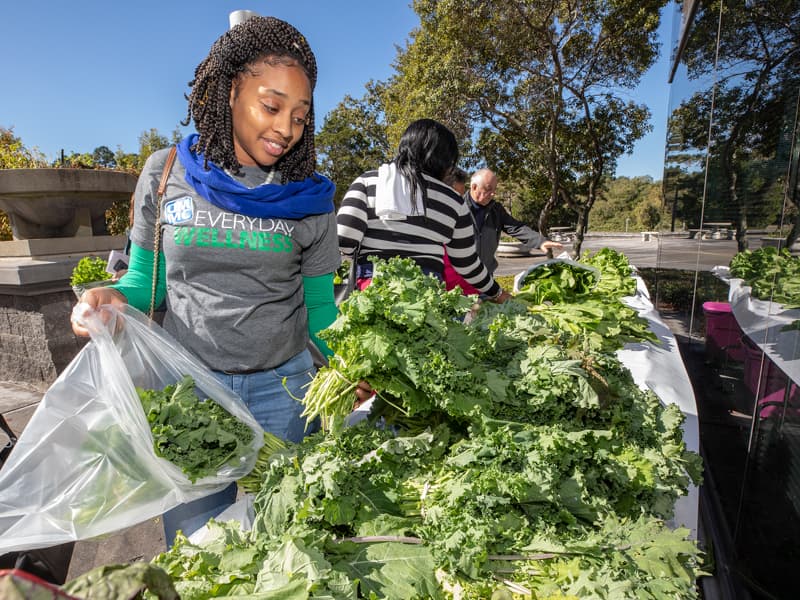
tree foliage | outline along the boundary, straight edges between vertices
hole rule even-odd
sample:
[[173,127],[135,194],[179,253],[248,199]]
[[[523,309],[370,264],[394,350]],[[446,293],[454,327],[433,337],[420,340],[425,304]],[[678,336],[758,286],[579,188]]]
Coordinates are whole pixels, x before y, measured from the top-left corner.
[[620,177],[608,181],[603,191],[602,197],[596,202],[591,215],[591,231],[650,231],[667,228],[670,217],[669,212],[662,207],[660,182],[654,182],[650,176],[629,177]]
[[367,170],[374,169],[391,158],[392,154],[386,130],[381,96],[383,85],[375,82],[369,82],[364,97],[357,100],[348,95],[326,116],[322,127],[316,138],[316,146],[319,156],[319,170],[331,179],[336,185],[335,203],[338,205],[352,181]]
[[92,157],[96,165],[108,168],[116,168],[116,161],[115,154],[106,146],[99,146],[92,152]]
[[152,128],[139,135],[139,150],[137,164],[139,172],[143,167],[145,162],[150,155],[159,150],[170,146],[170,139],[163,135],[156,128]]
[[436,118],[453,128],[462,139],[475,140],[478,155],[505,180],[514,181],[546,201],[537,226],[546,232],[549,213],[562,204],[570,208],[579,231],[578,252],[590,210],[600,193],[603,180],[613,174],[619,157],[632,150],[633,144],[649,130],[649,109],[624,98],[623,91],[633,89],[658,55],[656,33],[665,0],[590,0],[567,3],[556,0],[511,0],[502,3],[483,0],[416,0],[413,4],[421,23],[395,64],[397,72],[384,96],[390,140],[412,119],[424,116]]
[[25,168],[38,168],[48,166],[46,158],[37,148],[30,149],[25,146],[20,138],[15,135],[12,128],[8,128],[0,127],[0,169]]
[[141,169],[139,165],[139,155],[136,153],[126,153],[119,145],[114,155],[115,162],[117,169],[136,172],[138,173]]
[[93,153],[80,153],[73,151],[67,154],[63,154],[61,158],[59,158],[56,166],[64,168],[81,169],[93,169],[101,166],[96,161]]
[[[174,130],[170,139],[163,135],[155,127],[141,133],[139,137],[139,154],[125,154],[120,147],[114,156],[114,162],[118,169],[132,171],[138,174],[142,169],[147,158],[154,152],[179,142],[181,138],[178,129]],[[106,212],[106,219],[109,232],[113,235],[122,235],[130,225],[131,213],[131,199],[123,201],[115,202]]]

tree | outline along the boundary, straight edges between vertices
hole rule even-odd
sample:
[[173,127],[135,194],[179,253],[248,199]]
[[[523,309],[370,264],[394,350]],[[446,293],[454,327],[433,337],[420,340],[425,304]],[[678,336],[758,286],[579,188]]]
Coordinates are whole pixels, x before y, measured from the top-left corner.
[[[134,154],[125,153],[120,146],[114,155],[114,161],[118,169],[132,171],[138,174],[142,169],[147,158],[156,151],[167,147],[180,141],[180,135],[177,127],[172,134],[172,142],[165,136],[159,133],[157,129],[152,128],[141,133],[139,137],[139,154]],[[125,232],[130,225],[130,199],[116,202],[105,213],[109,233],[113,235],[119,235]]]
[[662,214],[659,201],[654,202],[650,201],[637,206],[635,213],[638,222],[641,223],[646,231],[653,231],[660,223],[662,219]]
[[116,167],[116,161],[114,153],[106,146],[100,146],[95,148],[92,154],[93,161],[98,166],[109,168],[113,168]]
[[677,220],[682,221],[683,225],[699,227],[699,221],[695,219],[701,212],[702,191],[704,183],[703,172],[705,161],[704,153],[697,148],[687,146],[684,139],[678,134],[676,112],[668,118],[667,129],[668,135],[664,171],[663,196],[665,207],[669,208],[670,214],[670,231],[675,231]]
[[0,126],[0,169],[25,168],[38,168],[47,166],[47,161],[45,155],[35,148],[31,150],[25,146],[20,138],[14,135],[13,131],[13,127],[7,129]]
[[116,167],[120,170],[133,171],[137,173],[141,170],[139,166],[139,155],[135,153],[125,153],[119,145],[114,155]]
[[605,179],[615,171],[617,159],[648,131],[649,109],[621,97],[622,90],[633,89],[658,55],[656,35],[661,9],[668,0],[588,0],[568,2],[557,0],[510,0],[501,3],[484,0],[415,0],[414,6],[421,23],[396,61],[397,76],[391,80],[385,99],[387,119],[392,132],[413,117],[430,116],[442,120],[464,137],[476,141],[478,152],[501,177],[534,191],[546,200],[538,225],[546,233],[549,213],[561,205],[569,206],[577,225],[576,249],[579,253],[591,209]]
[[175,145],[179,144],[182,140],[183,139],[183,135],[179,127],[177,127],[172,131],[171,136],[171,142],[174,146]]
[[376,168],[382,163],[390,160],[392,153],[384,123],[381,95],[382,84],[371,82],[366,85],[367,91],[359,101],[347,95],[326,117],[322,127],[316,138],[316,146],[319,156],[320,171],[331,179],[336,185],[335,203],[338,205],[352,181],[364,172]]
[[[150,130],[142,132],[139,137],[139,149],[137,165],[137,170],[141,171],[148,157],[156,151],[170,146],[170,140],[165,136],[159,133],[158,129],[152,128]],[[175,131],[172,136],[175,137]]]
[[93,154],[85,153],[79,153],[72,151],[68,154],[64,154],[59,161],[59,166],[66,168],[93,169],[97,166],[94,159]]
[[601,195],[592,210],[592,231],[630,231],[643,230],[652,231],[661,223],[669,220],[669,213],[662,207],[660,182],[654,182],[650,176],[629,177],[620,177],[607,181]]

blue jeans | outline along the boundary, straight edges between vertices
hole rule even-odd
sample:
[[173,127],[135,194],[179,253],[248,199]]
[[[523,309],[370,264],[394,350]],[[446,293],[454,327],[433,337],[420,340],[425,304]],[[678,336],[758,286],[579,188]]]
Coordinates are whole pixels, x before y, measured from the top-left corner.
[[[264,430],[282,439],[296,443],[301,441],[307,434],[315,431],[319,428],[312,423],[306,430],[306,419],[300,416],[305,407],[298,399],[302,398],[315,373],[311,353],[306,349],[274,369],[239,375],[214,371],[216,378],[240,396],[251,413]],[[283,381],[286,377],[285,388]]]
[[[310,352],[306,349],[274,369],[244,374],[232,374],[216,371],[212,372],[216,378],[239,395],[247,407],[264,430],[290,442],[300,442],[306,435],[319,430],[319,423],[316,419],[306,427],[306,419],[300,416],[305,406],[293,397],[302,398],[315,372]],[[189,536],[236,501],[237,486],[234,482],[222,491],[178,506],[166,512],[163,516],[165,539],[168,548],[172,546],[177,529]]]

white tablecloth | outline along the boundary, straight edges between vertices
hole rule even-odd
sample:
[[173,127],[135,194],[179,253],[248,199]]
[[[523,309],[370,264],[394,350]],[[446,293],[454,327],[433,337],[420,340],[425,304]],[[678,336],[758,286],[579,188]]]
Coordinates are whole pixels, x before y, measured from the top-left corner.
[[729,301],[733,314],[744,334],[764,352],[772,362],[795,382],[800,382],[800,330],[785,330],[787,326],[800,319],[800,309],[786,309],[780,304],[774,302],[761,300],[751,297],[751,287],[746,285],[742,279],[730,277],[728,268],[719,266],[713,269],[714,274],[729,284]]
[[[647,288],[641,277],[637,276],[637,295],[624,298],[625,304],[633,308],[648,321],[650,328],[662,343],[658,345],[648,342],[627,344],[617,354],[622,363],[630,370],[635,381],[639,388],[652,390],[664,404],[674,404],[679,407],[685,418],[683,426],[685,443],[688,449],[699,453],[699,425],[696,402],[692,386],[684,365],[675,336],[661,319],[659,314],[651,302]],[[691,484],[687,495],[678,499],[675,506],[675,514],[671,524],[672,527],[682,526],[690,529],[693,539],[697,537],[699,489]]]

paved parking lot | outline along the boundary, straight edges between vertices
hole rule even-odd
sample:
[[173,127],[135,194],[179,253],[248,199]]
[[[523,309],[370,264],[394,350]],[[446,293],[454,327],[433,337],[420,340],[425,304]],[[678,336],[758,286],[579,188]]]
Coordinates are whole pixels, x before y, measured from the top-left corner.
[[[643,240],[641,234],[629,235],[597,235],[586,236],[581,250],[595,252],[608,246],[625,254],[633,265],[642,268],[650,268],[659,267],[695,271],[693,270],[707,271],[718,265],[727,266],[737,250],[736,240],[712,240],[688,239],[685,234],[680,236],[676,235],[654,236],[648,241]],[[529,256],[517,257],[504,256],[498,258],[499,264],[496,275],[514,275],[539,262],[547,259],[543,252],[535,250]],[[572,245],[568,244],[564,247],[568,251],[574,250]]]

